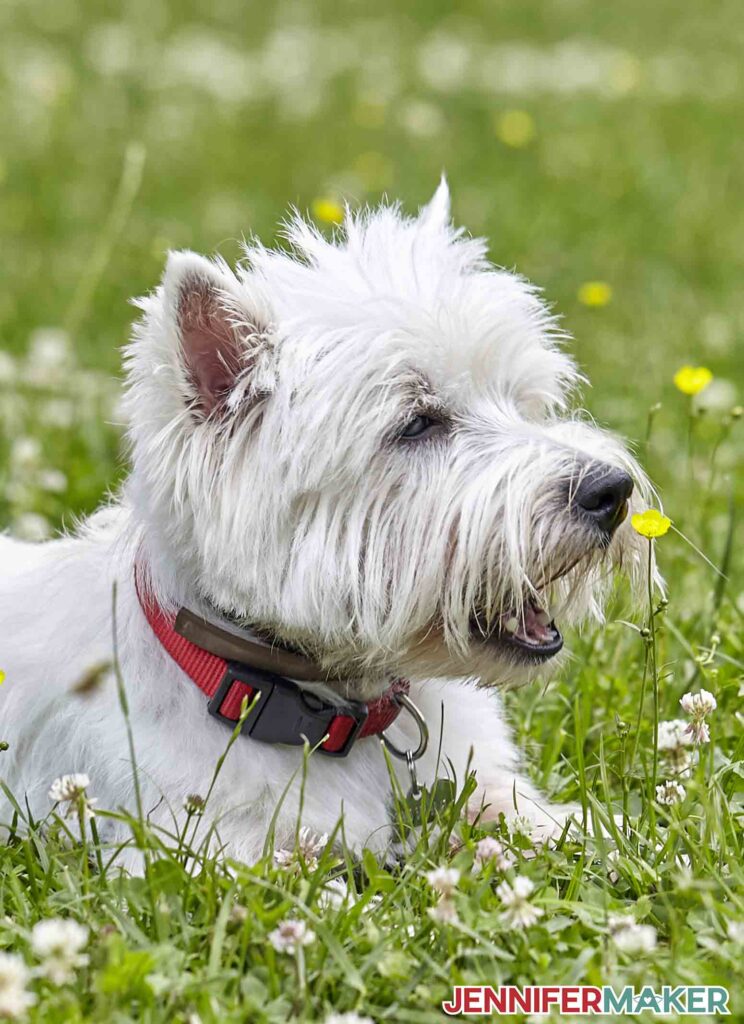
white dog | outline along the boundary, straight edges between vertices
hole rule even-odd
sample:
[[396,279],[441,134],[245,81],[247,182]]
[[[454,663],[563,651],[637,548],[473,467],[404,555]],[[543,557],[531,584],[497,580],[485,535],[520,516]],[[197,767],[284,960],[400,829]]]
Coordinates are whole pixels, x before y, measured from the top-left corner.
[[[260,853],[278,801],[277,838],[286,843],[297,825],[305,737],[316,750],[309,758],[301,823],[328,833],[341,816],[348,845],[386,851],[391,841],[391,785],[380,734],[400,753],[421,751],[422,719],[433,738],[416,766],[420,782],[430,785],[451,766],[462,782],[471,758],[486,816],[520,814],[548,833],[561,826],[570,808],[551,806],[521,772],[496,689],[541,675],[563,644],[558,625],[599,616],[615,565],[642,576],[646,549],[624,521],[632,492],[647,494],[643,474],[620,443],[568,408],[579,378],[554,321],[530,285],[486,262],[485,245],[452,228],[445,182],[414,220],[390,206],[347,216],[341,235],[332,243],[297,216],[287,230],[292,253],[252,245],[238,271],[190,253],[171,253],[160,288],[137,304],[143,313],[127,355],[127,404],[133,467],[120,497],[94,515],[75,535],[36,546],[0,540],[0,662],[8,677],[0,693],[0,737],[11,745],[0,757],[3,779],[37,817],[49,811],[49,781],[65,772],[86,772],[101,807],[134,806],[133,775],[124,720],[112,681],[85,695],[76,684],[93,665],[112,660],[112,585],[117,584],[118,643],[146,813],[166,827],[188,793],[204,793],[242,707],[255,702],[220,774],[206,811],[234,856],[249,859]],[[393,759],[404,791],[411,785],[406,760]]]

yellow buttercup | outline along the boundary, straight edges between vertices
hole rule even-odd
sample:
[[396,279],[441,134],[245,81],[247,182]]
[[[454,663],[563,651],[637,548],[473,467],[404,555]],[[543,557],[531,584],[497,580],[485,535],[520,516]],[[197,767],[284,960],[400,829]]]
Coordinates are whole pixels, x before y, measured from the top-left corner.
[[690,396],[696,395],[703,391],[711,382],[713,378],[712,372],[707,368],[702,366],[696,367],[685,365],[676,372],[673,379],[676,387],[683,393]]
[[672,520],[655,509],[648,509],[642,512],[633,514],[631,518],[631,524],[634,530],[640,535],[653,540],[666,534],[672,525]]

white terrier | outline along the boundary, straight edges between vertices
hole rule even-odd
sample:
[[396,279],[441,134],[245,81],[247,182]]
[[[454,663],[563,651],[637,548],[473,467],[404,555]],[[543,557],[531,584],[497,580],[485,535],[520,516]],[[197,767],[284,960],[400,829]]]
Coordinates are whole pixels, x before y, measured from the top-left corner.
[[[317,750],[309,756],[301,820],[317,833],[330,832],[341,816],[348,845],[386,851],[392,841],[391,783],[380,734],[394,753],[421,752],[425,724],[433,739],[416,764],[419,781],[430,786],[452,766],[461,783],[471,763],[486,817],[523,815],[544,833],[560,828],[571,808],[551,806],[521,773],[496,687],[528,682],[554,663],[563,642],[557,624],[600,615],[615,565],[642,577],[646,549],[624,521],[633,489],[648,493],[642,472],[619,442],[568,408],[579,377],[554,321],[530,284],[487,263],[485,245],[452,228],[445,182],[415,220],[390,207],[348,215],[341,237],[331,243],[298,216],[287,228],[292,254],[251,245],[239,271],[190,253],[171,253],[161,287],[137,304],[143,313],[127,355],[127,406],[134,469],[120,496],[69,537],[34,546],[2,538],[0,587],[1,662],[8,678],[0,693],[0,737],[11,745],[0,757],[3,779],[37,817],[49,811],[49,782],[64,772],[86,772],[101,807],[133,807],[133,774],[123,716],[111,681],[85,695],[76,684],[96,664],[112,660],[112,585],[117,584],[118,642],[145,810],[154,822],[169,827],[188,793],[204,793],[243,706],[254,704],[216,782],[207,810],[232,855],[249,860],[259,855],[278,802],[277,839],[291,842],[300,807],[304,738]],[[403,790],[410,786],[409,764],[393,757]]]

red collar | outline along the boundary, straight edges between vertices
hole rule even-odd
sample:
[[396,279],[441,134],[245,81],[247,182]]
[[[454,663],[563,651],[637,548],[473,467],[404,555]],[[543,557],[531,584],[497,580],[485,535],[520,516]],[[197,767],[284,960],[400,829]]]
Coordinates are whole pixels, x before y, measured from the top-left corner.
[[210,714],[233,728],[239,718],[244,697],[249,706],[256,697],[256,703],[242,726],[242,733],[262,742],[302,745],[305,740],[325,754],[338,757],[345,757],[358,739],[381,734],[394,722],[400,711],[398,695],[408,693],[408,680],[395,680],[381,697],[369,703],[347,702],[341,705],[329,704],[290,679],[212,654],[179,634],[174,627],[174,618],[166,614],[148,593],[143,592],[135,573],[135,585],[142,610],[155,635],[169,655],[209,699],[207,707]]

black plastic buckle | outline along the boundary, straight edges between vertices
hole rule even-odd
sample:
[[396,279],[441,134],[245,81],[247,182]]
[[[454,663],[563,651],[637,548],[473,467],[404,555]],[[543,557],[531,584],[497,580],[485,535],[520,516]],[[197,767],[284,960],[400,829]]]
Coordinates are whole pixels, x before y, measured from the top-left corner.
[[[368,716],[368,710],[365,704],[353,702],[339,706],[328,704],[314,694],[283,677],[229,660],[226,672],[215,693],[208,703],[208,712],[234,730],[237,721],[223,715],[220,710],[234,682],[241,682],[260,692],[258,700],[243,724],[241,732],[261,742],[299,746],[307,739],[311,747],[317,747],[321,753],[331,757],[344,757],[349,753]],[[354,719],[354,726],[342,748],[337,751],[326,751],[319,745],[327,734],[331,723],[339,715]]]

